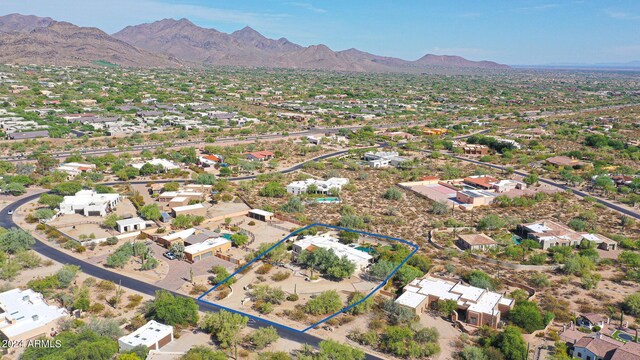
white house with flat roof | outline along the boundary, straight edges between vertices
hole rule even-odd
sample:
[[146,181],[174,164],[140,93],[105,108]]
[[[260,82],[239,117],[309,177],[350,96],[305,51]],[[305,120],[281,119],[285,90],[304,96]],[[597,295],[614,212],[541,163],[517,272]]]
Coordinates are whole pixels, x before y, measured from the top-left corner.
[[75,162],[69,162],[71,163],[66,163],[59,166],[55,169],[58,171],[67,173],[69,179],[72,179],[81,174],[87,172],[91,172],[96,170],[96,164],[79,163]]
[[92,190],[82,190],[71,196],[65,196],[59,206],[61,214],[82,214],[85,216],[105,216],[110,211],[114,209],[119,202],[121,198],[120,194],[114,193],[100,194]]
[[294,195],[302,194],[307,192],[310,186],[315,185],[316,189],[315,193],[325,194],[329,194],[333,189],[340,191],[344,185],[349,184],[349,179],[345,178],[332,178],[325,180],[319,180],[310,178],[302,181],[297,181],[290,183],[287,187],[287,192]]
[[306,236],[299,240],[293,243],[293,254],[294,260],[304,251],[313,251],[314,248],[322,248],[333,251],[339,258],[346,257],[351,262],[355,264],[357,271],[362,271],[369,265],[373,258],[369,253],[362,251],[339,242],[338,239],[328,234],[323,234],[321,235],[312,235]]
[[119,347],[121,352],[129,351],[137,346],[144,346],[151,350],[157,350],[166,345],[174,340],[173,333],[173,326],[162,324],[153,320],[152,320],[128,335],[122,337],[118,339]]
[[30,289],[22,290],[17,288],[1,293],[0,294],[0,337],[13,341],[15,340],[22,341],[35,338],[42,336],[47,336],[54,332],[58,320],[68,316],[66,309],[47,304],[41,294]]
[[150,164],[154,166],[162,166],[162,168],[166,171],[177,169],[181,168],[180,167],[174,163],[168,160],[164,159],[154,159],[144,162],[131,164],[131,166],[139,170],[146,164]]
[[134,218],[123,219],[116,222],[118,230],[121,233],[136,231],[142,230],[146,228],[146,221],[139,217],[132,217]]
[[391,165],[397,167],[404,162],[409,161],[409,159],[402,157],[400,157],[398,152],[367,152],[364,156],[364,160],[367,161],[368,165],[373,168],[377,168],[386,167]]
[[457,303],[458,309],[454,315],[454,319],[476,326],[486,325],[496,328],[500,321],[501,315],[509,312],[515,304],[514,300],[503,296],[502,294],[465,284],[460,281],[453,281],[431,276],[420,279],[416,279],[405,286],[403,294],[394,301],[398,304],[412,309],[418,314],[436,307],[439,301],[453,300]]

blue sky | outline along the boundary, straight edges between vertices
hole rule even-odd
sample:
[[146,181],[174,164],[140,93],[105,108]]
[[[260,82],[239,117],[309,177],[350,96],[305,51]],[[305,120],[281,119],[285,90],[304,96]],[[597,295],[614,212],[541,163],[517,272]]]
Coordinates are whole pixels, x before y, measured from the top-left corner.
[[269,37],[276,38],[285,37],[301,45],[324,44],[337,51],[353,47],[377,54],[414,60],[427,53],[460,55],[475,60],[487,59],[509,64],[579,63],[622,62],[640,60],[640,1],[634,0],[422,0],[176,0],[0,0],[0,10],[6,14],[16,12],[50,17],[84,26],[96,26],[109,33],[115,32],[126,26],[168,18],[188,18],[198,25],[228,32],[236,30],[248,25]]

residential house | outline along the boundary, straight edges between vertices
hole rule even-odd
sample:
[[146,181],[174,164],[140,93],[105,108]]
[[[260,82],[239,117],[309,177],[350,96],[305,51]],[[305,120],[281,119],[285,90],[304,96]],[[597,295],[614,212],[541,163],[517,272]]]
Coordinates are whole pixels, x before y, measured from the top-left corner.
[[499,180],[491,176],[487,175],[478,175],[476,176],[472,176],[464,178],[463,182],[476,188],[479,188],[487,190],[492,189],[494,184],[498,182]]
[[295,261],[300,254],[304,251],[314,251],[315,248],[321,248],[332,251],[340,258],[345,257],[356,266],[356,271],[359,272],[364,270],[374,258],[368,253],[342,243],[336,238],[328,234],[323,234],[321,235],[309,235],[293,243],[293,260]]
[[[232,242],[218,234],[216,237],[209,237],[208,235],[206,240],[200,242],[196,242],[187,238],[184,243],[194,242],[195,243],[185,246],[184,250],[185,260],[193,263],[206,258],[214,256],[217,253],[222,253],[231,250]],[[192,235],[194,238],[196,235]]]
[[75,162],[71,162],[67,163],[61,165],[56,168],[56,171],[64,172],[68,174],[68,179],[72,179],[79,175],[83,173],[91,172],[96,170],[96,164],[79,163]]
[[398,152],[368,152],[364,154],[364,159],[370,167],[375,168],[379,168],[383,167],[392,166],[398,167],[403,163],[409,161],[409,159],[399,156]]
[[200,163],[203,167],[207,167],[214,166],[223,162],[223,160],[222,156],[216,155],[204,155],[199,157],[199,161]]
[[334,189],[339,192],[343,186],[349,183],[349,180],[346,178],[331,178],[327,180],[319,180],[310,178],[302,181],[296,181],[289,184],[286,189],[288,193],[295,195],[306,193],[310,187],[315,186],[315,193],[326,194],[330,194]]
[[463,250],[468,250],[477,251],[475,250],[484,251],[493,248],[497,247],[497,242],[490,237],[484,234],[480,233],[481,234],[462,234],[458,235],[458,239],[456,241],[456,245]]
[[155,166],[160,166],[165,170],[163,171],[168,171],[173,170],[181,168],[180,167],[174,163],[168,160],[164,159],[154,159],[140,163],[135,163],[130,165],[139,170],[146,164],[149,164]]
[[266,222],[271,220],[274,218],[275,214],[264,210],[258,209],[250,209],[248,213],[248,217],[261,221]]
[[574,358],[585,360],[635,360],[640,359],[640,344],[631,342],[625,343],[616,340],[597,332],[594,337],[586,336],[577,341],[570,352]]
[[144,230],[146,227],[146,221],[139,217],[133,217],[131,218],[119,220],[116,222],[118,230],[121,233],[137,231]]
[[573,230],[566,226],[550,220],[543,220],[536,222],[518,225],[518,232],[523,236],[537,241],[541,245],[544,250],[554,246],[578,246],[582,240],[582,236]]
[[452,300],[457,303],[457,309],[452,316],[453,320],[476,326],[489,326],[496,329],[501,321],[502,315],[507,315],[515,304],[514,300],[506,297],[501,294],[484,289],[471,286],[458,281],[454,281],[429,275],[422,279],[416,279],[405,286],[402,294],[394,301],[399,305],[407,307],[413,310],[418,314],[437,308],[439,301]]
[[591,329],[595,326],[599,326],[602,330],[605,324],[609,324],[610,319],[609,318],[596,313],[587,313],[581,314],[576,318],[576,325],[584,328]]
[[199,203],[197,204],[182,206],[172,208],[172,212],[174,217],[181,215],[204,216],[206,215],[207,209],[203,204]]
[[556,156],[545,159],[546,163],[559,167],[566,167],[579,168],[584,167],[588,165],[588,163],[572,158],[565,156]]
[[483,206],[490,205],[495,199],[497,195],[496,193],[484,190],[464,190],[456,192],[456,200],[460,203],[469,205],[474,206]]
[[584,232],[580,233],[573,230],[565,225],[549,220],[544,220],[536,222],[518,225],[517,230],[522,236],[536,240],[545,249],[555,246],[578,246],[584,239],[595,243],[598,248],[607,251],[617,249],[617,242],[602,235]]
[[114,209],[121,199],[120,195],[116,193],[100,194],[92,190],[82,190],[71,196],[65,196],[59,206],[61,214],[81,214],[85,216],[105,216],[110,211]]
[[127,352],[139,346],[143,346],[151,350],[157,350],[173,341],[174,339],[173,335],[174,331],[173,326],[162,324],[153,320],[151,320],[133,332],[118,339],[118,341],[120,352]]
[[267,161],[273,158],[274,158],[275,154],[273,152],[269,151],[255,151],[257,152],[253,152],[245,154],[245,155],[248,160],[255,161]]
[[506,180],[501,180],[492,184],[492,188],[498,193],[503,193],[508,192],[514,190],[524,190],[527,188],[527,184],[521,181],[509,179],[504,179]]
[[24,341],[50,335],[56,331],[58,319],[59,320],[68,316],[66,309],[53,305],[47,304],[42,294],[35,292],[30,289],[22,290],[17,288],[0,293],[0,338],[12,341]]

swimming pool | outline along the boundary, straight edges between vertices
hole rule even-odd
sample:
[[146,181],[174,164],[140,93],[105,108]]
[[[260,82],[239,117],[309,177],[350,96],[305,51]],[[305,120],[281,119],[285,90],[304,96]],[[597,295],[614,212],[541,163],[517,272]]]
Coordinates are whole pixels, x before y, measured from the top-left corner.
[[371,254],[375,254],[375,251],[373,247],[364,247],[360,246],[362,247],[357,247],[354,249],[367,253]]
[[339,203],[342,201],[338,198],[336,197],[333,197],[329,198],[317,198],[315,201],[318,203]]

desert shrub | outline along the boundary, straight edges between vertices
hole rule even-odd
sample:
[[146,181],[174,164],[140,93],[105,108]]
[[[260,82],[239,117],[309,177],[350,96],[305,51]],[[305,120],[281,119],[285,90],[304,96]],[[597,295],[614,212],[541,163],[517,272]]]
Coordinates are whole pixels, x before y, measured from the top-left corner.
[[277,281],[277,282],[286,280],[286,279],[290,277],[290,273],[285,271],[281,271],[272,275],[271,278],[273,281]]

